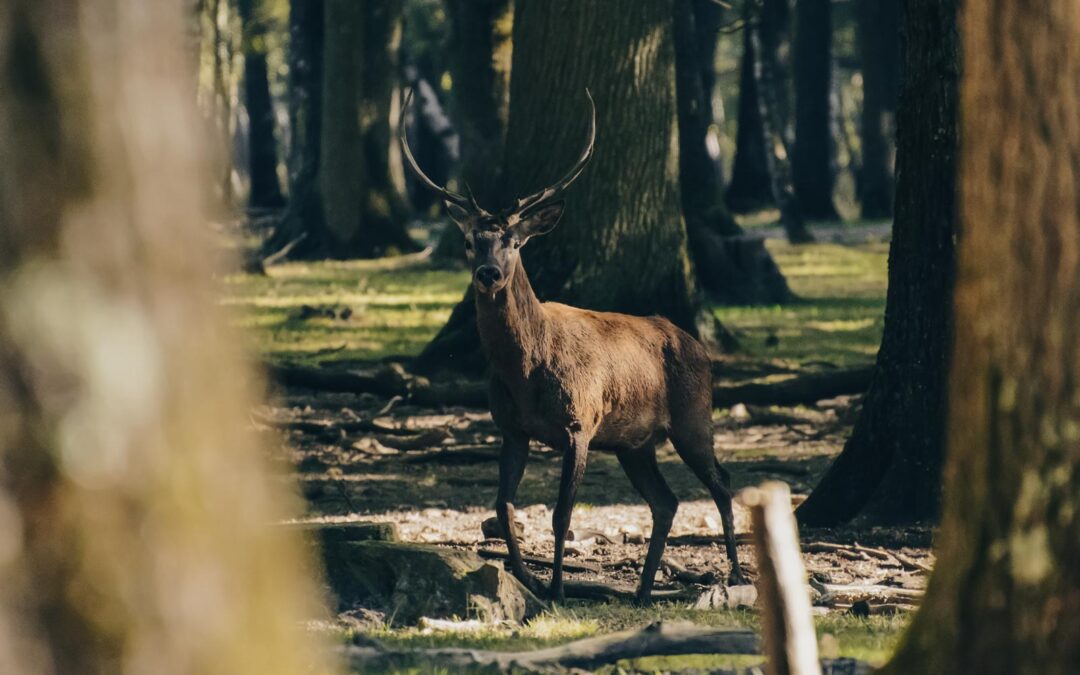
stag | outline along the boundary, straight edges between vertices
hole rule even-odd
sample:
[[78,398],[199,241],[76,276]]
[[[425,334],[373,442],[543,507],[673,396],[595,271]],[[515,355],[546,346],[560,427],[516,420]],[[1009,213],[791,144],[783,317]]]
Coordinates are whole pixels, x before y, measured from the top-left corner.
[[440,194],[451,217],[463,233],[472,275],[480,340],[490,368],[490,408],[503,437],[499,461],[499,485],[495,508],[505,538],[513,574],[534,591],[542,591],[540,583],[524,566],[517,538],[513,502],[525,468],[531,438],[560,451],[563,457],[558,499],[552,516],[555,544],[552,579],[547,595],[559,601],[564,597],[563,566],[564,549],[576,495],[590,449],[613,451],[632,484],[651,508],[652,531],[637,597],[647,604],[679,502],[657,467],[656,448],[665,438],[708,489],[719,510],[723,524],[727,554],[731,564],[730,583],[743,583],[736,547],[729,473],[715,460],[712,441],[711,361],[704,345],[666,319],[591,311],[537,299],[521,261],[520,250],[531,238],[552,232],[564,211],[563,193],[583,171],[593,154],[596,131],[595,105],[587,91],[591,111],[586,143],[575,165],[554,185],[517,200],[511,207],[493,213],[481,207],[469,190],[465,196],[435,183],[420,169],[408,145],[403,123],[398,133],[404,158],[421,183]]

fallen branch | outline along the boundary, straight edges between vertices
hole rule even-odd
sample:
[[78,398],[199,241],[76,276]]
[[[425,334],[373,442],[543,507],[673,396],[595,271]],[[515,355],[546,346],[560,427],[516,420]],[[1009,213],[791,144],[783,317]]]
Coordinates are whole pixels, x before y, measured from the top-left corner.
[[766,383],[754,382],[738,385],[715,385],[713,391],[713,403],[715,407],[728,407],[741,403],[751,405],[782,405],[789,406],[814,403],[819,400],[831,398],[841,395],[865,393],[868,388],[873,370],[872,366],[800,375],[779,381]]
[[[488,385],[485,381],[464,379],[431,381],[426,378],[408,375],[399,367],[385,366],[372,372],[348,371],[292,365],[269,365],[271,378],[285,386],[349,393],[370,393],[389,397],[404,396],[412,403],[429,406],[463,406],[484,408],[488,406]],[[807,404],[841,395],[864,393],[869,385],[872,366],[798,375],[775,382],[754,382],[736,385],[716,384],[713,389],[714,407],[728,407],[740,403],[751,405],[790,405]]]
[[561,646],[524,652],[506,652],[460,649],[391,650],[374,641],[362,646],[344,647],[349,666],[355,672],[383,671],[406,668],[413,664],[422,664],[427,668],[458,670],[485,668],[502,672],[517,671],[537,672],[555,669],[577,669],[592,670],[621,660],[655,656],[674,656],[694,654],[760,654],[758,637],[750,630],[701,627],[690,624],[657,622],[644,628],[578,640]]
[[[602,572],[602,568],[597,564],[581,561],[564,560],[563,568],[568,571],[579,571],[596,573],[598,574]],[[488,549],[480,549],[476,552],[482,557],[489,559],[508,560],[510,555],[507,552]],[[522,555],[522,560],[526,563],[548,568],[552,568],[554,564],[553,560],[526,555]]]

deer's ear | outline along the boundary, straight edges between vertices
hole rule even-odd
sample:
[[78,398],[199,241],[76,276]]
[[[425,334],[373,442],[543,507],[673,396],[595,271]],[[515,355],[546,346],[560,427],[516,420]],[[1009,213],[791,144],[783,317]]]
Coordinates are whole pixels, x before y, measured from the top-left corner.
[[444,204],[451,218],[463,233],[466,233],[470,227],[470,215],[469,211],[454,202],[444,200]]
[[561,201],[548,204],[522,215],[520,222],[515,226],[515,230],[519,237],[524,240],[534,236],[547,234],[554,229],[563,214],[565,203]]

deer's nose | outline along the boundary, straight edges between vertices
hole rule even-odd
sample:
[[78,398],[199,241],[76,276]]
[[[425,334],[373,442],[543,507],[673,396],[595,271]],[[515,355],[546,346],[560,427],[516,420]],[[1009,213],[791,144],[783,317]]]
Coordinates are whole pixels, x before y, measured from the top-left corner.
[[499,282],[503,275],[497,267],[488,265],[480,267],[475,271],[475,279],[484,286],[490,287]]

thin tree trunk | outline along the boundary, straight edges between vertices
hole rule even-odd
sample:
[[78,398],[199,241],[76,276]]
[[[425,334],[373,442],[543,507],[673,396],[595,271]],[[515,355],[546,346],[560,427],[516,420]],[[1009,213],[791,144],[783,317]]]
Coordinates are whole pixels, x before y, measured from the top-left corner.
[[768,148],[763,141],[765,137],[757,81],[754,72],[755,65],[758,61],[749,25],[743,28],[743,52],[740,62],[739,93],[737,111],[736,149],[733,161],[731,180],[725,193],[725,203],[734,213],[746,213],[774,205],[767,154]]
[[[451,24],[450,38],[451,68],[453,84],[451,109],[461,143],[460,177],[481,202],[499,201],[497,190],[501,180],[503,149],[509,105],[510,70],[512,50],[511,33],[513,21],[513,3],[509,0],[450,0],[446,3]],[[464,262],[464,239],[459,228],[448,222],[433,253],[436,260]]]
[[405,230],[406,206],[390,175],[390,139],[395,63],[395,38],[400,12],[400,4],[356,3],[349,0],[298,0],[292,4],[293,64],[298,71],[292,80],[294,148],[290,164],[295,190],[290,190],[290,206],[267,248],[273,252],[302,237],[304,241],[290,249],[289,258],[338,258],[373,257],[394,251],[410,251],[418,249]]
[[[714,27],[711,31],[699,26],[696,0],[675,0],[674,31],[676,50],[676,85],[678,104],[681,198],[692,255],[701,285],[716,300],[729,303],[772,304],[790,301],[793,296],[782,274],[760,238],[745,237],[724,204],[719,163],[710,155],[706,144],[709,127],[713,122],[711,96],[704,73],[713,74],[713,62],[703,63],[705,56],[699,50],[700,45],[715,45],[719,19],[704,14],[705,23]],[[720,7],[711,2],[706,2],[705,12],[718,12]]]
[[833,192],[836,172],[834,140],[832,136],[830,98],[832,71],[831,45],[832,39],[831,0],[800,0],[795,4],[796,32],[794,51],[795,113],[796,126],[795,143],[792,154],[792,172],[795,191],[803,216],[812,219],[832,220],[839,218],[833,202]]
[[[814,237],[806,225],[799,199],[793,186],[792,169],[785,155],[772,151],[765,154],[773,199],[780,211],[780,220],[790,242],[796,244],[813,242]],[[767,148],[781,147],[784,142],[778,131],[780,124],[777,113],[778,104],[776,93],[780,85],[773,67],[775,61],[759,56],[754,65],[754,73],[758,94],[758,102],[762,124],[763,145]],[[761,22],[754,17],[752,6],[748,3],[746,7],[746,27],[752,46],[752,53],[760,55],[764,53],[761,32]]]
[[277,171],[278,163],[277,143],[275,137],[275,118],[269,86],[266,47],[267,28],[264,14],[267,10],[259,0],[236,0],[243,26],[244,82],[244,101],[248,114],[250,129],[248,133],[250,186],[248,205],[257,209],[280,208],[285,204]]
[[[964,76],[961,105],[963,116],[960,182],[962,225],[955,303],[955,337],[949,387],[949,422],[944,514],[938,540],[937,563],[923,604],[886,673],[1033,673],[1057,675],[1080,672],[1080,432],[1076,417],[1080,396],[1080,210],[1080,128],[1075,111],[1080,110],[1080,8],[1071,0],[1051,0],[1039,4],[963,2]],[[941,2],[907,2],[909,42],[921,33],[941,30]]]
[[899,81],[900,35],[900,0],[859,0],[857,6],[859,51],[862,62],[863,86],[863,105],[860,117],[862,159],[858,181],[858,189],[862,218],[884,218],[892,216],[894,191],[895,120]]
[[304,618],[318,616],[317,593],[294,535],[267,526],[299,506],[266,467],[268,455],[244,427],[254,380],[212,293],[213,255],[203,247],[205,166],[180,28],[186,20],[181,3],[98,0],[10,0],[0,5],[0,289],[0,410],[0,491],[3,573],[0,577],[0,670],[6,673],[114,673],[118,672],[293,673],[326,669],[319,642],[296,628]]
[[[589,88],[595,98],[598,134],[591,164],[567,195],[566,215],[555,232],[531,242],[522,252],[534,288],[543,300],[557,300],[578,306],[637,314],[661,314],[697,334],[698,299],[689,261],[680,204],[671,2],[630,3],[520,0],[515,4],[513,78],[504,170],[505,198],[526,194],[555,181],[575,160],[584,142],[589,110],[584,91]],[[471,344],[463,331],[475,331],[468,298],[466,308],[460,309],[419,359],[418,367],[434,369],[465,358],[443,346]]]
[[934,518],[938,512],[945,427],[945,391],[950,320],[950,299],[954,275],[955,205],[955,163],[958,63],[955,4],[908,0],[903,19],[907,37],[898,118],[898,170],[896,216],[889,258],[889,283],[883,339],[871,385],[850,440],[811,495],[798,509],[799,520],[806,525],[836,525],[863,513],[868,521],[883,523],[909,522]]

